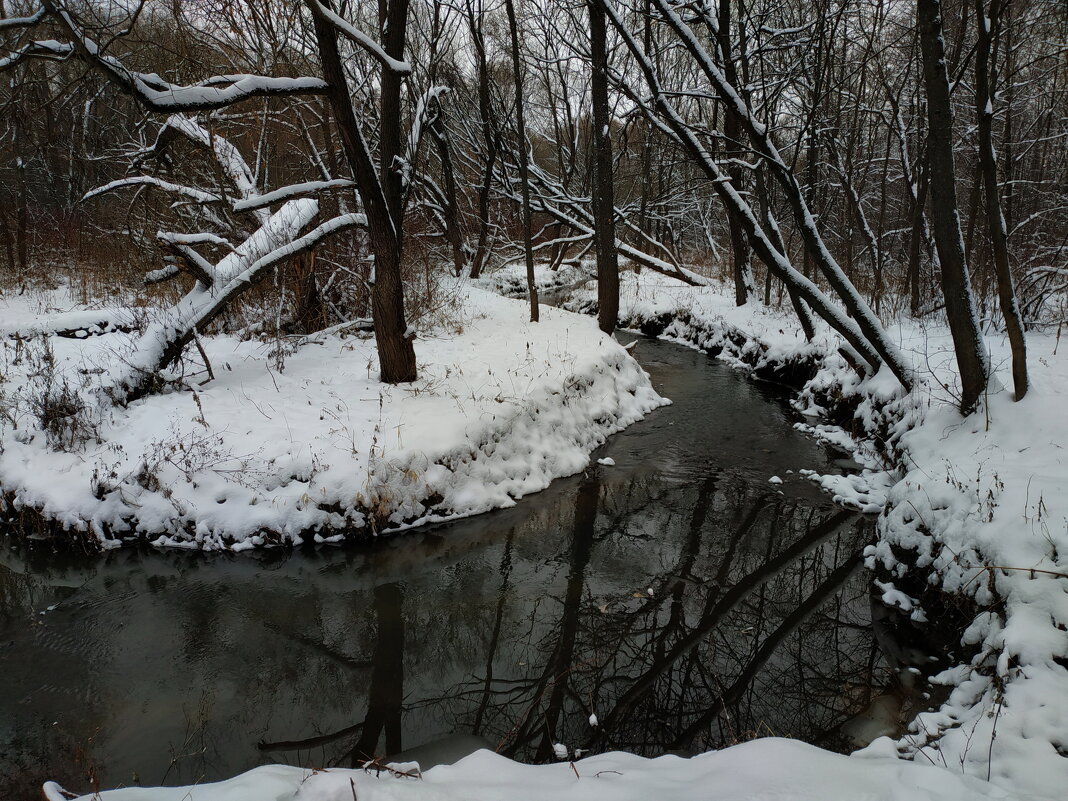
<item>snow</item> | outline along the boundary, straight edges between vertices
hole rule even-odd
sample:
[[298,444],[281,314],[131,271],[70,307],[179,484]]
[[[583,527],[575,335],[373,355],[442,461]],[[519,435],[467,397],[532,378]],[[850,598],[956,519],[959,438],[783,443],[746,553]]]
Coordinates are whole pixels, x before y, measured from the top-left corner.
[[16,291],[0,292],[0,337],[12,337],[16,334],[25,337],[46,333],[83,330],[90,334],[100,333],[104,331],[134,325],[137,316],[130,308],[95,304],[91,307],[80,303],[74,290],[68,286],[64,285],[54,289],[40,289],[28,294],[20,294]]
[[300,344],[279,373],[271,352],[277,343],[239,340],[229,336],[200,336],[217,379],[190,391],[154,394],[123,409],[94,404],[96,391],[130,347],[130,336],[113,333],[84,340],[50,339],[59,376],[68,378],[95,416],[96,434],[79,450],[54,450],[34,413],[32,395],[42,387],[32,358],[16,359],[16,342],[0,343],[0,393],[7,415],[0,415],[0,485],[12,503],[40,509],[48,518],[88,531],[106,547],[136,535],[164,546],[238,550],[276,542],[296,543],[317,532],[325,538],[346,529],[375,534],[513,505],[517,500],[589,465],[590,453],[610,436],[664,403],[631,355],[584,316],[546,307],[540,324],[527,323],[524,304],[461,285],[456,287],[462,316],[417,342],[420,378],[413,384],[390,386],[378,382],[374,341],[327,333]]
[[328,21],[333,25],[345,36],[365,49],[387,68],[396,73],[403,75],[411,73],[412,69],[408,62],[392,58],[379,44],[335,12],[330,8],[315,0],[314,5],[314,12]]
[[[540,766],[524,765],[482,749],[451,765],[439,765],[421,773],[409,764],[397,765],[395,771],[334,769],[314,770],[276,765],[262,766],[224,782],[183,787],[118,789],[79,797],[78,801],[348,801],[462,801],[674,801],[758,801],[775,798],[802,801],[969,801],[1020,798],[991,784],[935,766],[898,760],[891,742],[884,737],[857,755],[843,756],[787,739],[765,738],[688,758],[667,755],[652,759],[616,752]],[[66,801],[67,796],[52,782],[45,787],[46,801]]]
[[615,466],[616,463],[614,459],[610,457],[604,457],[597,459],[597,464],[605,466]]
[[354,182],[349,179],[332,179],[321,181],[310,181],[293,184],[268,192],[253,196],[247,199],[238,201],[233,204],[234,211],[239,212],[247,211],[272,205],[298,196],[314,194],[331,189],[341,189],[354,187]]

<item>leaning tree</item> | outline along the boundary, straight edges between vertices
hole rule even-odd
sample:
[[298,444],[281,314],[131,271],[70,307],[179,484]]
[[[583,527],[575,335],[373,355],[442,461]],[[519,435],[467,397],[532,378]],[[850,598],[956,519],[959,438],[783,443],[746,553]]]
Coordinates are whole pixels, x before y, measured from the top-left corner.
[[[231,197],[215,197],[198,189],[142,174],[99,189],[114,190],[137,183],[181,194],[200,204],[228,203],[230,211],[256,221],[251,233],[238,242],[226,241],[228,253],[214,263],[198,249],[221,243],[204,231],[165,234],[164,241],[178,258],[182,269],[197,278],[193,288],[146,333],[130,361],[132,368],[117,388],[124,399],[136,398],[151,387],[151,378],[177,358],[196,333],[274,266],[312,249],[343,230],[364,228],[373,259],[372,306],[381,377],[387,383],[409,382],[417,376],[413,333],[405,318],[403,277],[406,211],[423,133],[444,90],[432,85],[419,94],[406,78],[413,71],[405,56],[409,0],[391,0],[379,4],[376,37],[336,11],[330,0],[304,0],[311,28],[310,57],[318,62],[321,76],[283,77],[238,72],[210,75],[192,83],[178,83],[131,66],[142,55],[125,45],[145,8],[143,0],[120,23],[102,25],[89,8],[62,0],[44,0],[32,14],[0,20],[0,34],[18,39],[0,62],[0,72],[29,61],[79,61],[93,69],[119,91],[152,113],[167,115],[160,136],[181,135],[211,151],[234,190]],[[254,98],[280,99],[295,105],[311,95],[327,99],[350,177],[299,183],[269,190],[255,185],[250,169],[233,146],[197,119],[229,111]],[[362,210],[324,218],[318,197],[352,187]],[[378,75],[359,74],[360,82],[375,81],[373,110],[351,86],[349,63],[374,64]],[[178,273],[178,263],[149,275],[155,281]]]

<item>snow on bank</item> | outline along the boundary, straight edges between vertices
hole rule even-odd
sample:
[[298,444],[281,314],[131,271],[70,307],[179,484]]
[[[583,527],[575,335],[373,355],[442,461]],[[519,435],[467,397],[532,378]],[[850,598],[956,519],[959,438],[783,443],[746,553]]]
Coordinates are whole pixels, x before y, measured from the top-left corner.
[[[742,801],[760,801],[764,799],[807,801],[962,801],[1020,798],[990,784],[937,767],[898,760],[888,740],[879,741],[862,754],[846,757],[787,739],[767,738],[688,758],[669,756],[652,759],[616,752],[551,765],[527,766],[482,749],[454,764],[433,767],[420,775],[414,763],[395,766],[412,777],[386,771],[334,769],[315,771],[277,765],[263,766],[221,783],[171,788],[129,788],[82,796],[77,801],[353,801],[525,801]],[[68,797],[56,784],[45,786],[46,801],[67,801]]]
[[[527,323],[524,305],[474,288],[460,288],[461,319],[451,331],[427,335],[417,342],[420,378],[410,385],[381,385],[373,340],[334,335],[313,337],[284,358],[284,370],[268,344],[222,336],[201,338],[216,378],[195,390],[153,395],[120,410],[98,402],[93,391],[128,361],[129,336],[113,333],[81,340],[53,337],[32,343],[0,342],[0,488],[11,505],[31,507],[65,526],[86,530],[105,547],[133,537],[147,538],[162,546],[242,549],[275,542],[296,543],[313,532],[327,539],[341,538],[341,532],[380,532],[501,508],[587,466],[592,449],[663,403],[636,362],[587,317],[545,308],[540,325]],[[93,432],[83,446],[61,451],[47,445],[66,430],[47,429],[44,398],[85,406]]]
[[[932,679],[950,690],[948,700],[936,711],[921,714],[898,744],[902,755],[1042,797],[1061,798],[1068,783],[1068,413],[1068,348],[1058,348],[1056,332],[1028,334],[1032,390],[1020,404],[1012,401],[1008,346],[1001,335],[989,335],[986,342],[998,372],[981,412],[964,419],[955,408],[957,388],[951,339],[944,324],[901,320],[889,332],[924,381],[905,396],[887,370],[862,380],[836,352],[838,340],[823,326],[812,343],[806,343],[796,321],[788,314],[751,304],[738,309],[724,287],[689,287],[658,275],[624,275],[620,316],[624,324],[710,352],[759,376],[786,380],[801,389],[795,404],[808,421],[797,427],[851,452],[863,469],[853,476],[808,476],[822,484],[840,502],[868,512],[880,512],[877,542],[866,551],[866,564],[890,579],[881,583],[884,603],[897,607],[921,632],[927,622],[924,600],[958,607],[974,619],[961,634],[959,663]],[[592,283],[571,293],[565,306],[589,310],[596,298]]]

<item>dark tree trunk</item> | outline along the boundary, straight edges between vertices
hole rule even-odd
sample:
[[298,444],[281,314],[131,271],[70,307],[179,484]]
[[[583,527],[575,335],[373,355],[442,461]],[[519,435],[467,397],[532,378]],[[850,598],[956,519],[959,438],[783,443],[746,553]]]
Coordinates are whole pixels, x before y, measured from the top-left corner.
[[15,249],[15,239],[11,229],[11,225],[5,208],[0,204],[0,234],[3,238],[4,246],[9,267],[12,277],[18,273],[18,266]]
[[490,82],[484,37],[481,26],[481,18],[476,19],[475,12],[469,8],[469,26],[477,60],[479,113],[483,142],[486,150],[483,171],[483,179],[479,188],[478,203],[479,228],[475,250],[472,259],[470,276],[475,279],[480,276],[485,264],[487,254],[490,226],[490,214],[489,209],[493,175],[499,149],[498,135],[493,124]]
[[454,272],[457,277],[463,274],[464,258],[463,233],[461,229],[457,200],[457,189],[451,151],[443,118],[439,110],[429,129],[437,149],[441,166],[445,203],[443,209],[446,228],[446,236],[450,244],[454,266]]
[[[756,176],[756,185],[760,212],[763,224],[773,247],[784,256],[787,256],[785,244],[782,239],[781,232],[771,211],[767,185],[762,170],[758,170]],[[811,341],[815,334],[814,325],[811,314],[795,290],[787,284],[786,286],[790,301],[801,326],[807,341]],[[765,289],[765,304],[770,304],[770,286],[772,270],[768,268],[768,277]]]
[[519,177],[521,186],[524,250],[528,293],[530,304],[530,318],[532,322],[539,322],[538,292],[535,283],[532,241],[532,216],[530,200],[529,171],[526,129],[524,114],[523,81],[521,70],[518,36],[518,29],[513,0],[506,0],[505,4],[508,18],[511,43],[511,55],[514,82],[517,124],[517,153],[519,165]]
[[[728,216],[736,306],[747,304],[750,295],[755,291],[750,261],[751,248],[742,223],[736,212],[728,208]],[[739,85],[738,77],[732,56],[731,39],[731,0],[720,0],[718,10],[719,27],[717,39],[725,75],[731,84]],[[742,158],[743,153],[740,141],[743,129],[737,114],[728,107],[725,111],[724,132],[726,141],[725,156],[729,160]],[[732,163],[726,170],[738,192],[745,192],[745,170]]]
[[994,92],[991,57],[1003,7],[1000,0],[993,0],[988,18],[985,11],[984,0],[977,0],[976,14],[978,31],[975,71],[976,75],[976,99],[980,164],[985,194],[986,217],[993,252],[1000,305],[1005,322],[1012,355],[1012,370],[1016,400],[1022,399],[1028,391],[1028,377],[1026,361],[1026,341],[1020,313],[1015,294],[1009,260],[1007,234],[997,180],[997,158],[993,141]]
[[21,155],[16,158],[17,195],[15,237],[20,284],[27,280],[29,267],[27,183],[25,161]]
[[912,224],[910,236],[909,253],[908,278],[910,297],[910,313],[914,318],[919,317],[921,310],[922,253],[926,248],[930,253],[929,240],[929,233],[926,222],[925,209],[928,186],[928,171],[925,163],[921,170],[915,194],[911,199],[911,216]]
[[[372,290],[372,308],[382,382],[390,383],[410,382],[416,379],[416,363],[414,349],[405,319],[402,276],[403,220],[403,194],[400,174],[392,168],[403,139],[401,125],[401,75],[383,67],[381,81],[379,151],[380,172],[376,169],[353,108],[338,48],[337,32],[329,21],[313,14],[317,42],[324,78],[329,85],[327,93],[346,157],[352,169],[367,219],[368,236],[375,263],[375,279]],[[402,59],[407,18],[408,0],[393,0],[381,10],[385,28],[384,49],[391,58]]]
[[927,95],[928,136],[927,151],[931,196],[931,217],[940,264],[943,295],[961,380],[960,408],[965,414],[972,411],[987,388],[989,368],[985,346],[976,313],[960,224],[955,181],[951,101],[946,62],[940,0],[917,0],[917,16]]
[[613,171],[607,72],[608,68],[606,20],[603,12],[591,1],[588,5],[590,18],[592,67],[591,82],[593,114],[594,170],[593,212],[598,284],[598,319],[601,330],[611,335],[617,323],[619,304],[619,278],[616,246]]

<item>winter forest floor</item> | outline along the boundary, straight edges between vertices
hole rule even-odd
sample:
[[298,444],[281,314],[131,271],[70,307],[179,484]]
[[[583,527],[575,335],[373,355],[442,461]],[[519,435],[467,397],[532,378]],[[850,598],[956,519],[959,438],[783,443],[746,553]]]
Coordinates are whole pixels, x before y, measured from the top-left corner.
[[[738,309],[721,286],[688,287],[659,275],[626,273],[623,280],[622,325],[704,350],[756,375],[793,385],[805,432],[852,450],[864,470],[853,476],[811,476],[845,505],[878,515],[877,540],[864,553],[886,603],[906,613],[919,630],[944,618],[962,619],[964,658],[936,677],[949,696],[940,709],[922,714],[896,743],[885,737],[849,758],[771,737],[687,759],[607,754],[549,766],[525,766],[482,751],[413,779],[407,771],[312,771],[270,765],[215,786],[103,792],[106,801],[185,799],[204,801],[399,799],[742,799],[876,799],[1059,798],[1068,782],[1068,440],[1068,355],[1058,348],[1057,330],[1029,334],[1032,392],[1019,404],[1003,388],[989,394],[980,413],[963,419],[955,409],[951,343],[941,323],[895,322],[890,331],[924,381],[906,396],[887,373],[861,381],[836,352],[835,339],[824,331],[807,344],[790,316],[752,304]],[[133,536],[170,546],[239,549],[312,536],[329,539],[339,529],[383,531],[504,506],[586,466],[595,446],[663,403],[628,352],[599,333],[590,318],[544,307],[540,325],[527,324],[522,303],[496,296],[520,291],[520,272],[508,270],[456,292],[464,311],[419,339],[422,379],[410,388],[384,388],[373,378],[371,341],[332,333],[279,345],[219,336],[202,339],[216,379],[193,391],[158,395],[122,411],[94,412],[93,391],[126,351],[125,313],[34,310],[19,298],[1,296],[0,487],[13,507],[32,507],[110,548]],[[580,270],[538,275],[545,292],[566,309],[590,311],[596,288]],[[1002,382],[1008,384],[1008,344],[992,333],[987,342]],[[68,336],[15,337],[61,330]],[[67,797],[49,784],[49,801]],[[68,335],[90,325],[93,336]]]

